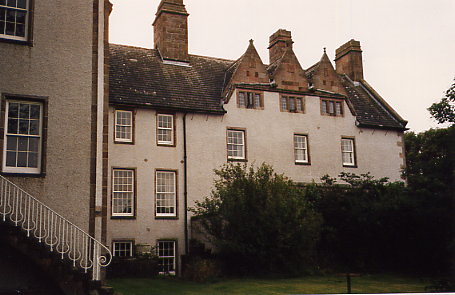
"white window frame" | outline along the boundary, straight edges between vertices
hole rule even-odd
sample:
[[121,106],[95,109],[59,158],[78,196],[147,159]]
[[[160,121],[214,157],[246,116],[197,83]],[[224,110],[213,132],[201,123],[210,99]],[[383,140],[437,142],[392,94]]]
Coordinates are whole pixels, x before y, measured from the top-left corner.
[[[160,268],[164,266],[161,263],[161,261],[167,259],[171,260],[171,263],[166,265],[172,265],[171,270],[167,270],[161,269],[159,270],[159,274],[166,275],[176,275],[177,261],[176,262],[177,254],[177,249],[176,244],[177,244],[175,240],[158,240],[156,249],[158,258],[160,262],[160,264],[159,262]],[[163,248],[159,247],[165,243],[169,243],[172,245],[172,249],[173,255],[160,255],[161,253],[160,252]]]
[[[156,217],[177,217],[177,175],[176,171],[166,170],[156,170],[155,175],[155,213]],[[160,175],[172,175],[173,182],[172,191],[161,190],[159,186],[159,179]],[[166,213],[158,212],[158,208],[174,208],[173,212]],[[166,202],[166,200],[171,200],[171,204],[168,206],[158,206],[160,202]],[[164,199],[158,195],[164,196]]]
[[[227,158],[230,160],[245,160],[246,158],[246,151],[245,134],[245,130],[233,129],[227,129],[227,139],[226,137],[227,145]],[[242,134],[241,135],[242,142],[240,143],[235,143],[230,141],[231,138],[230,133]],[[241,146],[242,155],[240,156],[236,156],[232,154],[233,152],[238,150],[230,150],[229,147],[230,145],[239,146]]]
[[[341,140],[342,162],[343,166],[354,167],[356,166],[356,162],[355,145],[355,139],[353,138],[342,138]],[[347,145],[344,143],[348,143],[349,141],[351,149],[346,149]],[[345,155],[346,155],[352,160],[350,161],[345,161]]]
[[[29,37],[29,32],[30,12],[31,12],[30,5],[31,0],[25,0],[26,4],[26,8],[21,8],[9,6],[5,5],[0,5],[0,9],[1,8],[5,9],[5,23],[4,27],[0,26],[0,39],[6,39],[20,41],[27,41]],[[16,11],[23,12],[27,15],[25,17],[24,32],[24,37],[6,34],[6,15],[7,10],[11,10]],[[5,31],[2,31],[3,27],[4,29],[5,27]],[[13,23],[16,25],[16,22]]]
[[[134,120],[134,116],[133,111],[125,110],[115,110],[114,127],[114,141],[118,143],[132,143],[133,141],[134,128],[133,124]],[[130,136],[125,138],[121,137],[117,137],[117,135],[118,127],[129,127],[130,129]],[[130,118],[130,124],[119,124],[118,120],[118,116],[120,113],[127,114],[129,114]]]
[[[172,146],[174,145],[174,138],[175,134],[174,130],[175,126],[174,121],[174,115],[172,114],[157,114],[157,123],[156,121],[157,127],[156,133],[157,141],[158,146],[159,145]],[[159,137],[159,130],[166,130],[170,131],[170,140],[160,140]],[[166,127],[160,126],[160,117],[170,117],[171,119],[171,127]]]
[[[117,217],[129,217],[134,216],[135,212],[135,169],[113,168],[112,171],[112,193],[111,212],[112,216]],[[131,201],[131,212],[126,213],[122,212],[114,212],[115,206],[114,202],[118,199],[122,199],[115,196],[118,194],[129,194]],[[121,184],[116,184],[116,176],[115,178],[116,171],[131,172],[131,184],[122,184],[127,187],[130,186],[130,190],[126,189],[126,190],[115,190],[116,185],[123,185]]]
[[[130,241],[118,240],[116,241],[112,241],[112,253],[114,257],[133,257],[133,249],[134,245],[133,241]],[[120,245],[129,245],[129,250],[127,249],[119,249],[118,247],[122,246]],[[116,255],[116,254],[121,251],[128,255]]]
[[[308,164],[309,162],[308,142],[308,135],[300,134],[294,134],[294,153],[295,163],[300,164]],[[302,138],[304,139],[303,144],[305,146],[301,147],[296,144],[298,143],[297,138]],[[303,160],[299,160],[297,156],[299,151],[303,151],[304,158]]]
[[[31,174],[41,174],[42,154],[43,128],[43,112],[44,104],[40,102],[28,101],[29,100],[6,99],[5,102],[5,116],[4,127],[3,150],[3,156],[2,171],[6,173]],[[40,107],[39,122],[38,135],[23,134],[15,133],[9,133],[8,127],[9,111],[9,107],[10,103],[26,104],[31,105],[39,105]],[[37,167],[27,167],[7,166],[7,140],[9,136],[19,137],[34,138],[38,138]],[[18,151],[18,147],[16,147],[16,151]]]

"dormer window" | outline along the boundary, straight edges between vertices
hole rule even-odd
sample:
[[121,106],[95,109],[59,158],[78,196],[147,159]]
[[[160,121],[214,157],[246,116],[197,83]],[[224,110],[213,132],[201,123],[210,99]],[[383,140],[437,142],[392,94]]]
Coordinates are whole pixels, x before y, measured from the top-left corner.
[[289,112],[304,113],[304,99],[303,97],[295,96],[291,96],[281,95],[280,100],[280,110],[283,112]]
[[263,95],[261,92],[245,91],[241,90],[243,91],[238,91],[237,96],[237,104],[239,108],[261,109],[263,109]]
[[321,113],[322,115],[335,116],[343,116],[343,101],[341,100],[327,99],[321,99]]
[[0,39],[6,39],[20,41],[28,41],[28,33],[30,6],[30,0],[0,0]]

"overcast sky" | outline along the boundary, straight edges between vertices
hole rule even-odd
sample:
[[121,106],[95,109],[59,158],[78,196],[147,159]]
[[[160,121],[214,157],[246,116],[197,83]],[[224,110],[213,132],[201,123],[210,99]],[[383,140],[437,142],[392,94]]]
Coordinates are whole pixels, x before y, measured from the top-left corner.
[[[241,56],[247,48],[249,39],[253,39],[256,47],[264,63],[268,64],[268,37],[280,28],[291,30],[294,43],[294,50],[303,68],[307,68],[320,60],[325,46],[330,59],[334,60],[336,48],[351,39],[360,40],[363,52],[364,77],[387,102],[405,119],[409,121],[408,126],[411,130],[419,132],[438,126],[430,117],[427,108],[434,102],[439,101],[452,83],[455,76],[455,0],[323,0],[317,1],[296,0],[184,0],[189,16],[189,53],[235,60]],[[110,20],[110,42],[149,48],[153,48],[153,30],[152,25],[160,0],[110,0],[114,5]]]

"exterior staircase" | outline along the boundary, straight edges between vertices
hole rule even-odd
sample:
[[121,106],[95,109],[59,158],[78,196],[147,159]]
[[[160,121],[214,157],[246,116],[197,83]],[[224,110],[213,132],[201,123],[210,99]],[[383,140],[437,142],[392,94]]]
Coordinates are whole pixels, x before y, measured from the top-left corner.
[[[50,208],[26,192],[4,177],[0,176],[0,220],[12,227],[16,228],[16,232],[22,232],[22,236],[33,243],[39,248],[46,248],[50,256],[58,258],[63,261],[62,265],[70,265],[77,273],[81,273],[95,285],[99,284],[101,277],[101,269],[107,266],[111,262],[112,256],[110,250],[103,244]],[[9,238],[18,248],[23,247],[17,242],[18,237]]]

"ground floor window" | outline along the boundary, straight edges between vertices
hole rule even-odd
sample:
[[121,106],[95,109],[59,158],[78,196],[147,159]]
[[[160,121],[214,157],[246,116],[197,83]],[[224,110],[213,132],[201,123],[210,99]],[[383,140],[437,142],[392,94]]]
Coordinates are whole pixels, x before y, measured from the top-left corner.
[[157,248],[157,253],[159,260],[159,270],[160,274],[165,274],[176,275],[176,241],[167,241],[161,240],[163,241],[158,241]]
[[133,242],[131,241],[113,241],[113,256],[118,257],[129,257],[133,256]]
[[41,173],[42,139],[43,103],[37,102],[8,99],[6,100],[5,119],[4,148],[3,153],[3,172],[12,173],[20,173],[37,174]]

